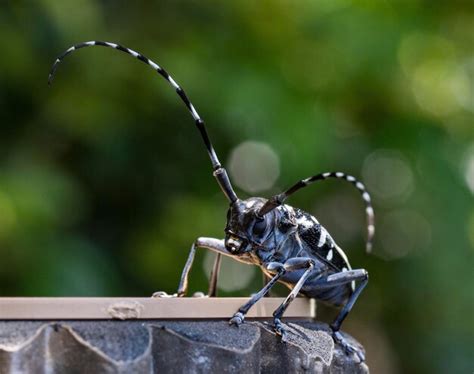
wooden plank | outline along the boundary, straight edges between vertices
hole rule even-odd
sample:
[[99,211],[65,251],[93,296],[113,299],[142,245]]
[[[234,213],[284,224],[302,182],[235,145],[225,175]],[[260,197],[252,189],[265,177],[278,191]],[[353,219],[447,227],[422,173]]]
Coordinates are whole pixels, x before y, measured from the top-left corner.
[[[0,320],[67,320],[100,319],[203,319],[223,318],[228,320],[248,298],[138,298],[127,297],[123,298],[111,298],[37,297],[29,298],[13,297],[0,298]],[[315,310],[314,300],[303,298],[296,298],[285,313],[285,317],[314,318]],[[248,313],[248,318],[271,318],[274,310],[283,302],[284,298],[263,298]]]

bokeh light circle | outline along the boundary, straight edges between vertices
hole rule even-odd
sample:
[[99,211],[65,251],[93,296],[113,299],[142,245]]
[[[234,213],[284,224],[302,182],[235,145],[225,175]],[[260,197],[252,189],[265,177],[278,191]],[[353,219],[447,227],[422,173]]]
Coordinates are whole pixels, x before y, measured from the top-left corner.
[[379,149],[368,156],[364,162],[362,173],[368,188],[374,196],[382,200],[395,200],[399,201],[404,199],[410,195],[414,188],[414,178],[412,170],[410,166],[401,153],[384,149]]
[[229,165],[229,171],[232,178],[232,182],[245,191],[251,193],[267,190],[273,186],[279,175],[280,170],[279,163],[279,157],[268,144],[255,141],[245,141],[233,149],[230,156]]
[[[230,258],[223,256],[218,280],[218,288],[227,292],[236,291],[247,287],[251,282],[255,275],[256,267],[243,264],[236,261]],[[207,276],[209,277],[215,260],[215,253],[207,252],[203,264],[203,266]]]
[[418,253],[426,250],[431,243],[432,232],[430,224],[426,218],[414,210],[396,210],[381,216],[379,228],[379,237],[382,238],[381,244],[374,253],[380,257],[389,260],[404,257],[413,253]]
[[466,153],[464,165],[464,178],[467,185],[472,194],[474,195],[474,144],[471,145]]

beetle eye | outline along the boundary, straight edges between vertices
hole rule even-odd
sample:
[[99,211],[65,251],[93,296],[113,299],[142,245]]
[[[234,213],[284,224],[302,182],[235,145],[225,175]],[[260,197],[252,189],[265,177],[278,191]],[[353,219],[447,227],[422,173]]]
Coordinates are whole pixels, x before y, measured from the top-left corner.
[[255,235],[259,235],[263,233],[265,231],[267,224],[265,219],[257,219],[253,227],[253,234]]

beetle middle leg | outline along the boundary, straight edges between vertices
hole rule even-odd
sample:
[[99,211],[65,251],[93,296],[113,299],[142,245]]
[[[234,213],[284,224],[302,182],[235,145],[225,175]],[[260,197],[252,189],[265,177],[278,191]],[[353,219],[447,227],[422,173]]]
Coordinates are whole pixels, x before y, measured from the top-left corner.
[[281,321],[281,317],[290,304],[295,298],[298,294],[313,270],[315,266],[314,260],[307,258],[292,258],[294,259],[289,259],[286,263],[291,270],[305,269],[303,274],[282,304],[275,310],[273,314],[274,320],[274,324],[275,332],[283,338],[281,339],[285,339],[286,331]]
[[[272,273],[276,273],[261,290],[257,293],[245,304],[241,307],[239,309],[230,320],[229,323],[239,326],[244,320],[245,316],[251,307],[258,301],[267,294],[277,281],[288,272],[304,269],[306,269],[295,287],[298,288],[294,296],[292,291],[283,304],[287,303],[282,312],[283,312],[294,297],[298,294],[299,290],[304,283],[314,267],[314,260],[307,258],[295,258],[287,260],[284,264],[276,262],[271,262],[265,265],[265,268]],[[275,329],[278,334],[282,335],[284,334],[284,330],[279,319],[275,319]]]
[[271,271],[276,273],[265,285],[258,293],[254,294],[248,302],[239,308],[239,309],[233,316],[230,320],[229,324],[238,326],[244,322],[245,316],[252,306],[263,297],[268,293],[273,286],[286,272],[285,266],[282,263],[272,262],[266,265],[267,270]]

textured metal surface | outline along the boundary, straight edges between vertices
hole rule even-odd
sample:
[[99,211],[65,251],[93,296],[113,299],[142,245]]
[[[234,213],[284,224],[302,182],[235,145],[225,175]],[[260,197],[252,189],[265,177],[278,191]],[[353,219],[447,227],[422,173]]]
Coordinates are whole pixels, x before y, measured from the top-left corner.
[[[33,321],[0,321],[0,373],[129,373],[206,373],[210,372],[253,373],[285,373],[292,372],[329,373],[368,373],[367,365],[357,363],[353,356],[347,356],[340,347],[334,344],[327,325],[313,322],[288,323],[288,342],[282,343],[266,322],[249,322],[237,328],[229,326],[226,321],[59,321],[55,322]],[[352,338],[348,337],[352,344],[358,344]]]
[[[100,298],[0,298],[0,320],[14,319],[25,320],[46,319],[53,320],[64,319],[167,319],[230,318],[249,298]],[[297,298],[285,314],[285,317],[314,318],[314,302],[306,298]],[[261,317],[266,318],[271,317],[274,310],[283,302],[284,298],[264,298],[249,311],[249,317]]]

